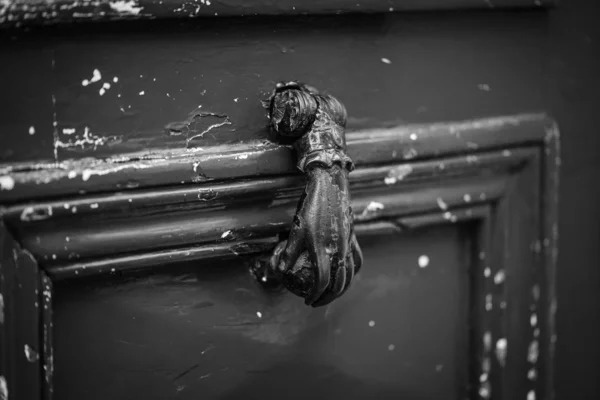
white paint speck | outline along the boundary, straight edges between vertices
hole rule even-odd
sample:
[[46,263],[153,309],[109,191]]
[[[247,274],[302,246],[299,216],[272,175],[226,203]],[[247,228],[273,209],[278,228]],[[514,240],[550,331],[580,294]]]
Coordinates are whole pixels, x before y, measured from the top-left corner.
[[504,366],[506,362],[507,348],[507,339],[505,338],[500,338],[496,343],[496,356],[501,366]]
[[376,321],[372,320],[368,322],[368,326],[370,327],[374,327],[375,326],[375,322]]
[[222,239],[227,238],[227,237],[232,235],[232,231],[230,230],[228,230],[224,232],[221,236]]
[[89,83],[90,83],[88,79],[84,79],[81,84],[83,85],[81,86],[85,86],[84,87],[89,85]]
[[487,266],[484,270],[484,275],[486,278],[490,277],[491,273],[491,269],[488,267]]
[[537,314],[533,313],[530,317],[530,324],[533,328],[534,327],[536,326],[538,321]]
[[384,179],[385,185],[392,185],[404,179],[408,175],[412,172],[412,167],[408,164],[403,164],[389,170],[387,175]]
[[25,356],[28,361],[32,363],[36,362],[38,359],[38,353],[32,348],[27,344],[24,345],[24,350]]
[[447,205],[442,198],[438,197],[437,199],[437,203],[440,209],[443,210],[447,210],[448,206]]
[[438,364],[437,366],[436,364],[436,372],[441,372],[443,370],[443,366],[442,364]]
[[485,91],[490,91],[491,89],[489,85],[487,84],[479,84],[478,87],[480,90]]
[[145,95],[145,91],[140,91],[139,94],[141,96]]
[[505,157],[510,157],[511,155],[511,151],[509,150],[503,150],[502,155]]
[[112,81],[114,82],[112,83],[117,83],[119,79],[119,78],[115,76],[116,77],[113,77]]
[[490,383],[486,381],[487,382],[482,383],[481,387],[479,389],[479,395],[484,399],[489,399],[491,395],[491,387]]
[[486,331],[483,336],[483,342],[485,351],[489,351],[491,350],[492,342],[492,336],[491,332],[487,331]]
[[257,311],[256,314],[258,318],[262,318],[262,313],[259,311]]
[[138,15],[142,11],[143,7],[140,7],[136,1],[132,0],[120,0],[116,1],[111,1],[109,4],[111,8],[118,13],[122,15]]
[[6,380],[4,376],[0,376],[0,400],[8,400],[8,391],[7,384]]
[[103,87],[99,89],[99,95],[102,96],[105,94],[106,90],[105,91],[104,87]]
[[443,215],[443,218],[447,220],[448,220],[452,219],[453,215],[449,212],[445,212]]
[[93,83],[101,80],[101,74],[99,70],[98,69],[94,69],[92,78],[90,79],[90,83]]
[[394,344],[390,344],[389,346],[388,344],[388,349],[389,351],[393,351],[395,350],[395,346]]
[[430,261],[429,257],[426,255],[421,255],[418,259],[418,264],[420,268],[424,268],[428,266]]
[[92,209],[96,209],[100,206],[99,205],[98,203],[94,203],[90,205],[90,208]]
[[471,202],[471,198],[470,193],[469,195],[468,193],[463,196],[464,201],[468,203],[469,202]]
[[413,134],[410,134],[410,139],[414,141],[418,140],[417,139],[417,135],[415,133],[411,133]]
[[390,7],[389,10],[389,12],[394,12],[394,8],[392,7]]
[[117,272],[116,271],[116,269],[115,268],[111,268],[110,272],[113,273]]
[[391,61],[389,59],[385,58],[381,58],[381,61],[386,64],[391,64]]
[[106,82],[104,82],[102,87],[107,90],[110,89],[111,86],[110,83]]
[[76,131],[76,129],[74,128],[63,128],[62,131],[63,134],[67,135],[71,135],[75,133]]
[[267,277],[265,276],[264,275],[261,279],[262,282],[267,282]]
[[234,102],[238,102],[239,98],[234,98],[234,100],[233,98]]
[[382,203],[376,202],[370,202],[366,208],[367,211],[371,212],[375,212],[379,210],[383,210],[384,209],[384,205]]
[[499,270],[494,277],[494,283],[496,284],[500,284],[504,282],[506,277],[505,274],[504,270]]
[[6,175],[7,176],[0,176],[0,190],[6,190],[8,191],[13,189],[15,185],[15,183],[14,179],[10,176]]
[[536,363],[538,359],[539,355],[539,344],[537,340],[533,340],[530,344],[528,348],[528,353],[527,358],[530,363]]
[[536,380],[537,376],[537,372],[535,368],[531,368],[528,372],[527,376],[529,380]]
[[527,400],[536,400],[536,394],[534,390],[530,390],[527,395]]
[[485,297],[485,307],[486,311],[491,311],[493,307],[493,298],[491,294],[487,294]]
[[28,131],[30,135],[34,135],[35,133],[35,128],[34,126],[30,126]]

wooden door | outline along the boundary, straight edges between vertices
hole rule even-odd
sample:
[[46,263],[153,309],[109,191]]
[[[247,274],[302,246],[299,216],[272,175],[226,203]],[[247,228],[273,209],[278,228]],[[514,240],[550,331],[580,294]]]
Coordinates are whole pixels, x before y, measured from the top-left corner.
[[[545,113],[527,113],[529,97],[516,98],[505,114],[435,123],[446,115],[459,117],[488,106],[476,97],[487,90],[483,86],[462,105],[445,101],[421,123],[407,123],[395,114],[413,115],[383,88],[411,88],[412,84],[383,69],[400,61],[392,56],[417,44],[392,33],[383,38],[364,30],[348,48],[319,48],[319,38],[351,34],[351,25],[365,17],[343,16],[303,20],[239,19],[235,28],[213,21],[201,27],[176,23],[33,28],[18,45],[10,41],[14,31],[6,31],[2,53],[12,56],[6,68],[23,68],[31,78],[23,83],[2,77],[13,96],[1,95],[6,110],[0,128],[5,147],[0,179],[1,246],[0,394],[9,399],[219,399],[262,398],[551,399],[554,334],[558,143],[558,127]],[[292,148],[269,140],[260,99],[283,74],[293,74],[340,92],[349,109],[348,153],[358,167],[350,176],[356,232],[364,253],[364,265],[348,293],[328,306],[314,309],[289,292],[265,288],[250,271],[257,259],[265,257],[288,232],[305,179],[297,172]],[[457,88],[447,74],[442,85],[412,87],[417,98],[448,96]],[[475,47],[487,44],[458,31],[452,50],[466,53],[463,40]],[[432,63],[404,64],[420,80],[419,69],[444,58],[442,53],[422,52]],[[309,50],[321,57],[321,67],[297,63]],[[529,63],[513,58],[514,64],[500,65],[490,59],[497,72],[520,66],[527,70]],[[454,76],[463,84],[484,85],[476,75]],[[266,40],[272,28],[283,30],[279,40]],[[372,12],[382,12],[389,2],[374,2]],[[137,18],[143,15],[105,14],[109,17]],[[300,35],[297,29],[308,24],[312,33]],[[418,16],[407,29],[420,29]],[[215,1],[219,13],[232,10]],[[345,31],[326,30],[331,22]],[[359,52],[375,59],[358,61]],[[369,70],[375,83],[362,79]],[[351,62],[365,63],[352,70]]]

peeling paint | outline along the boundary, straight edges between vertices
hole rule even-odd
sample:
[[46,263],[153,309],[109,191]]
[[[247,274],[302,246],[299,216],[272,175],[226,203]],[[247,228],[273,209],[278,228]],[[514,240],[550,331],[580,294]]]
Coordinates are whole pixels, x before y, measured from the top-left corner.
[[4,376],[0,376],[0,400],[8,400],[8,389],[6,379]]
[[494,283],[496,284],[500,284],[504,282],[505,280],[505,273],[503,269],[502,269],[498,271],[494,277]]
[[36,362],[39,358],[37,351],[36,351],[27,344],[24,345],[24,350],[25,356],[27,360],[28,361],[32,363]]
[[539,344],[537,340],[533,340],[530,344],[528,348],[527,360],[531,363],[536,363],[538,359],[539,355]]
[[0,190],[6,190],[8,191],[13,189],[15,185],[15,183],[14,179],[10,176],[0,176]]
[[438,197],[436,200],[438,205],[441,210],[447,210],[448,206],[447,205],[442,198]]
[[496,346],[496,356],[500,365],[504,367],[506,363],[507,351],[507,339],[505,338],[501,338],[497,341]]
[[412,167],[408,164],[403,164],[389,170],[387,175],[384,179],[385,185],[392,185],[402,180],[412,172]]
[[35,221],[44,220],[49,218],[53,215],[53,211],[52,207],[48,206],[43,206],[39,207],[27,207],[22,210],[20,217],[21,221]]
[[139,15],[143,8],[136,2],[132,0],[120,0],[116,1],[111,1],[109,4],[112,9],[120,14],[125,15]]

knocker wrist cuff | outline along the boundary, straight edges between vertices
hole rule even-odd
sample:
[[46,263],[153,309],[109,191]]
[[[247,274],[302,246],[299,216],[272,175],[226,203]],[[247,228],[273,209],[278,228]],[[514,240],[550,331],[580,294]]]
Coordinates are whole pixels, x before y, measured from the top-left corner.
[[343,127],[339,126],[331,119],[327,113],[318,112],[317,117],[310,130],[295,141],[294,145],[298,158],[297,166],[301,171],[305,172],[310,165],[315,163],[327,168],[331,168],[335,163],[350,171],[354,170],[354,166],[352,161],[345,152],[346,145],[345,144]]
[[304,172],[312,165],[316,165],[327,168],[331,168],[335,163],[341,167],[346,169],[350,172],[354,169],[354,165],[352,161],[343,151],[335,149],[328,149],[326,150],[317,150],[300,157],[297,164],[297,168]]

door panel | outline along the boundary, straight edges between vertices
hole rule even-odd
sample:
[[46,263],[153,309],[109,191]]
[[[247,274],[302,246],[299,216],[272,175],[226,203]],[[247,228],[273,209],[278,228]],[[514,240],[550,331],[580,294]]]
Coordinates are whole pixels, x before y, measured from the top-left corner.
[[238,260],[182,264],[154,275],[112,280],[61,283],[55,286],[55,393],[57,399],[164,399],[321,398],[366,398],[457,399],[464,391],[467,377],[469,324],[468,311],[470,279],[467,231],[473,231],[473,226],[461,224],[429,228],[396,234],[361,237],[367,267],[362,270],[351,291],[325,309],[312,309],[304,306],[302,300],[288,293],[272,294],[265,292],[249,274],[247,263]]

